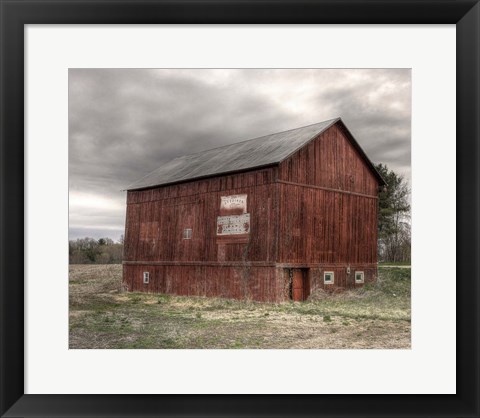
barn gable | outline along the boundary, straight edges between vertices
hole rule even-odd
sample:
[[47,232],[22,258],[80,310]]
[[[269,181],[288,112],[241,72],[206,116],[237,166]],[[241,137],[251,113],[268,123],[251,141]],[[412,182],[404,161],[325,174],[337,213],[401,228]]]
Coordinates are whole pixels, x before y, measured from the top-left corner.
[[379,184],[383,185],[385,183],[356,141],[341,120],[321,133],[279,164],[279,180],[294,183],[323,187],[340,191],[346,191],[376,196]]
[[[178,157],[164,164],[154,171],[127,187],[127,190],[135,190],[187,181],[275,165],[287,159],[334,125],[339,125],[347,129],[339,117],[318,123],[245,141],[204,151],[198,153]],[[383,180],[350,133],[349,138],[352,143],[382,185]]]

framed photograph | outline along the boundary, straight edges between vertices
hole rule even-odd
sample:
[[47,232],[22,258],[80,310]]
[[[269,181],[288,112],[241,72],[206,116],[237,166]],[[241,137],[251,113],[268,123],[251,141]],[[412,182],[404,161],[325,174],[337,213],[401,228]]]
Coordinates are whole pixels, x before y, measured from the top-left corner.
[[413,2],[228,2],[29,2],[1,1],[1,252],[1,415],[7,417],[28,416],[430,416],[479,417],[478,279],[480,6],[477,1]]

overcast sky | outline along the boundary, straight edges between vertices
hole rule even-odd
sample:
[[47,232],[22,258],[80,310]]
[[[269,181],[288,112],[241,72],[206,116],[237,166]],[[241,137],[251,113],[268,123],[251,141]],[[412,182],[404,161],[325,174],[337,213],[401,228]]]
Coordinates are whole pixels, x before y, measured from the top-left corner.
[[69,205],[70,239],[85,237],[109,237],[117,241],[124,230],[126,192],[121,190],[165,162],[178,156],[302,126],[337,117],[341,117],[374,164],[382,162],[411,181],[411,73],[409,69],[363,70],[359,69],[260,70],[69,69]]

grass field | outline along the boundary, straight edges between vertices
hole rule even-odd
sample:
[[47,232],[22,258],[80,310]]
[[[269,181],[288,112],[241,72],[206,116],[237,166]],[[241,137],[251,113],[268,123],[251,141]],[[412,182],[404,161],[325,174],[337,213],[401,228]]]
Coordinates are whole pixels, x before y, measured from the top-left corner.
[[288,302],[275,304],[197,297],[186,297],[137,293],[124,293],[121,289],[121,265],[71,265],[69,273],[70,306],[69,321],[70,338],[69,343],[70,348],[103,348],[108,349],[131,348],[206,348],[210,349],[225,348],[239,349],[248,348],[410,348],[410,269],[389,267],[379,269],[379,279],[375,285],[368,285],[361,289],[332,294],[319,293],[312,296],[311,300],[301,303]]

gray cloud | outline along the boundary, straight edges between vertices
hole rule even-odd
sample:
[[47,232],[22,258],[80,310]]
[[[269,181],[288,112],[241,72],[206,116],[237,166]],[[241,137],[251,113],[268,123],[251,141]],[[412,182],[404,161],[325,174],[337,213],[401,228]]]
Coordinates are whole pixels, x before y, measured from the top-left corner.
[[199,151],[340,116],[373,161],[385,163],[410,179],[410,163],[411,75],[409,69],[361,70],[201,70],[105,69],[71,69],[69,73],[69,155],[70,229],[71,237],[86,236],[108,236],[117,239],[124,226],[125,187],[159,166],[163,162],[180,155]]

